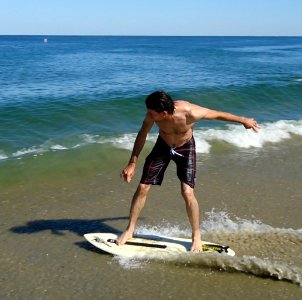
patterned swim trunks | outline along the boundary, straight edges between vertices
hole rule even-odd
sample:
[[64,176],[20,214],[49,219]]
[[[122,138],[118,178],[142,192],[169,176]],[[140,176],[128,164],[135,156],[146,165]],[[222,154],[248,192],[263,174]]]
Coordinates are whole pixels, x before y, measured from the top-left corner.
[[172,148],[168,145],[165,142],[159,135],[158,138],[151,152],[147,157],[144,165],[142,177],[140,183],[147,184],[157,185],[161,185],[164,177],[164,174],[171,160],[175,161],[177,168],[177,175],[179,180],[187,184],[194,189],[196,177],[196,151],[194,137],[192,137],[190,141],[180,147]]

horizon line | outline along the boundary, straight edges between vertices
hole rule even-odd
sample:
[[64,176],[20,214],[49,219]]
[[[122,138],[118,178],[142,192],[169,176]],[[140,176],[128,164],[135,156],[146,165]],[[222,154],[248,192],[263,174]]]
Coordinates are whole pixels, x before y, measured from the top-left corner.
[[168,35],[170,34],[164,35],[159,35],[145,34],[147,35],[135,34],[4,34],[0,33],[0,36],[53,36],[66,36],[93,37],[302,37],[302,35],[205,35]]

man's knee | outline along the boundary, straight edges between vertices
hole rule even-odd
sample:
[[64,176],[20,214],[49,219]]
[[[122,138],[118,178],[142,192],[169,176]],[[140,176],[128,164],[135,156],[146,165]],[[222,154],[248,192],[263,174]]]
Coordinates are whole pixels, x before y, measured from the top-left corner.
[[185,200],[192,199],[194,196],[195,198],[194,193],[194,189],[185,183],[183,181],[181,184],[181,193],[183,197]]
[[146,184],[140,183],[137,189],[138,192],[142,194],[147,194],[149,191],[151,187],[151,186],[150,184]]

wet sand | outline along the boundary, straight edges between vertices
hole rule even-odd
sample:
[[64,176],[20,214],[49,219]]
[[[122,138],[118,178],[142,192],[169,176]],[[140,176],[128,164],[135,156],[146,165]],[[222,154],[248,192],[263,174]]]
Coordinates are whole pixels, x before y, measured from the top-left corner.
[[[1,206],[0,217],[2,241],[0,247],[1,288],[0,299],[199,299],[207,297],[218,299],[300,299],[302,295],[301,285],[302,256],[301,252],[302,240],[301,228],[302,162],[300,156],[302,142],[298,139],[269,150],[216,153],[199,157],[199,169],[196,193],[201,206],[203,225],[203,239],[229,244],[238,254],[233,262],[218,258],[202,259],[186,256],[168,261],[155,260],[135,261],[118,259],[99,251],[85,241],[82,234],[89,232],[120,232],[125,228],[131,198],[139,178],[140,169],[131,185],[123,184],[119,178],[119,170],[115,170],[68,178],[36,183],[27,180],[26,183],[1,189]],[[154,187],[139,221],[138,230],[169,230],[189,235],[190,231],[183,200],[179,196],[179,184],[171,164],[162,188]],[[209,221],[212,215],[217,219]]]

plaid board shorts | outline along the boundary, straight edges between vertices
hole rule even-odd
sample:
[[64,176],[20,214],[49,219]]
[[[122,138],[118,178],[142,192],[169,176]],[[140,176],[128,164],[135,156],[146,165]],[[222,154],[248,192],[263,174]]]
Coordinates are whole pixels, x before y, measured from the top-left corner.
[[193,136],[190,141],[179,147],[172,148],[168,145],[165,142],[159,135],[158,138],[150,154],[146,158],[140,183],[147,184],[157,185],[161,185],[164,177],[164,174],[171,160],[175,161],[177,168],[177,175],[179,180],[187,184],[194,189],[196,178],[196,154],[195,141]]

